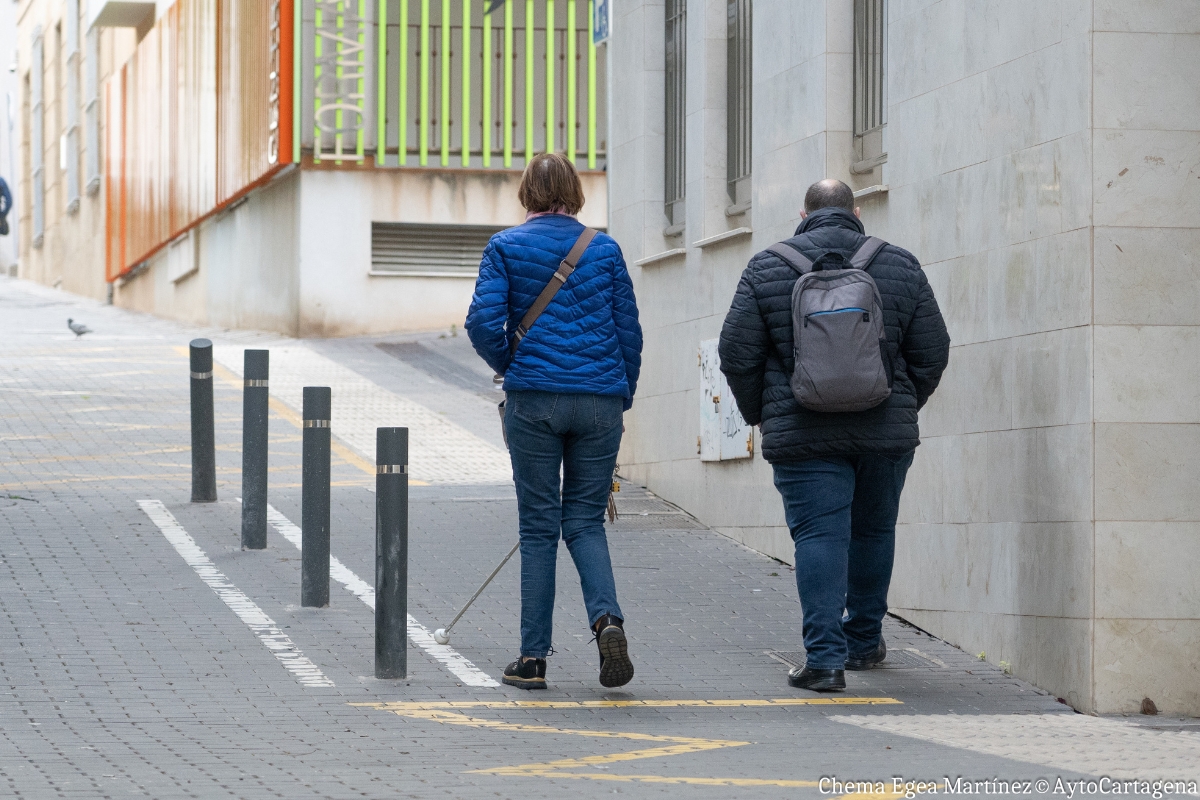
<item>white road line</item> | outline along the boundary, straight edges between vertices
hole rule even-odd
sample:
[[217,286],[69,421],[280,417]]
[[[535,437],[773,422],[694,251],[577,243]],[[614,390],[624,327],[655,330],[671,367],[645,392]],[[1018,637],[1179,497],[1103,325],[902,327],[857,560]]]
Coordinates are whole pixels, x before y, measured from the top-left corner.
[[138,505],[157,526],[185,561],[216,594],[251,630],[297,680],[305,687],[333,687],[334,683],[314,664],[310,661],[268,615],[224,576],[163,504],[159,500],[146,499],[138,501]]
[[[497,682],[450,646],[437,644],[430,631],[409,614],[407,621],[407,632],[410,639],[430,656],[442,664],[465,684],[469,686],[490,688],[500,686]],[[330,561],[330,576],[375,611],[375,590],[331,554]],[[302,551],[302,530],[272,506],[268,505],[267,519],[278,532]]]

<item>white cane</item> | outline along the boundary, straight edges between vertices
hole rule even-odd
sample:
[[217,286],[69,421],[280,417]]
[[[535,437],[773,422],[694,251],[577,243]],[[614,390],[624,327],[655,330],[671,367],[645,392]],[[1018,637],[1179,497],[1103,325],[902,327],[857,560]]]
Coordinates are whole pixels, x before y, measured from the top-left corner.
[[505,565],[518,550],[519,540],[497,566],[446,627],[437,629],[433,635],[436,642],[443,645],[448,644],[450,640],[450,632],[454,626]]

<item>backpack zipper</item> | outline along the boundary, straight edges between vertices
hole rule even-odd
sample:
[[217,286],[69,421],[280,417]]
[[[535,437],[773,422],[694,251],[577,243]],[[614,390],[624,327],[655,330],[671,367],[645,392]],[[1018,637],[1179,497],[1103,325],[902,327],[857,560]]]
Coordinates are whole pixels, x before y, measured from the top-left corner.
[[852,312],[862,313],[864,323],[870,321],[869,312],[864,309],[855,307],[839,309],[815,312],[805,316],[804,323],[804,327],[808,327],[808,322],[811,317],[833,314]]

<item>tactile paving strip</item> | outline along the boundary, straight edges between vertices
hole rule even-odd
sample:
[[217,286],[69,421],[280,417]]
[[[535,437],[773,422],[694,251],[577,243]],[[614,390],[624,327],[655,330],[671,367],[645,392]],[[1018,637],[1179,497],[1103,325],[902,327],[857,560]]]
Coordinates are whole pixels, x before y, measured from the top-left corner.
[[1069,771],[1118,779],[1196,781],[1200,775],[1200,736],[1192,733],[1150,731],[1126,721],[1065,713],[1061,714],[939,715],[840,715],[830,719],[843,724],[930,741],[948,746]]
[[[295,410],[301,410],[303,386],[329,386],[332,390],[332,426],[334,434],[369,461],[374,460],[376,428],[388,426],[409,427],[410,477],[433,484],[483,484],[512,482],[512,469],[508,454],[476,436],[440,414],[385,389],[355,372],[300,344],[271,346],[271,393]],[[214,348],[214,359],[235,374],[241,375],[242,347],[218,346]]]
[[616,522],[611,524],[615,529],[636,530],[707,530],[707,527],[690,515],[674,506],[642,490],[638,492],[631,491],[619,492],[615,495],[618,514]]
[[[945,665],[940,665],[916,652],[908,650],[889,650],[884,662],[876,666],[875,669],[941,669]],[[767,656],[793,667],[803,668],[806,661],[806,654],[802,651],[798,652],[786,651],[767,651]]]
[[619,511],[623,514],[674,514],[678,515],[687,513],[661,500],[640,498],[621,499],[619,492],[616,499]]

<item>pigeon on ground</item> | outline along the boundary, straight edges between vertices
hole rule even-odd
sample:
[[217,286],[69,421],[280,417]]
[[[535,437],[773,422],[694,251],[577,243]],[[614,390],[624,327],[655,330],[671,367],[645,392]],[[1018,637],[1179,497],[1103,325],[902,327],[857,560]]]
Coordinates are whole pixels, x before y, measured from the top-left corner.
[[83,336],[84,334],[92,332],[92,330],[82,323],[76,323],[70,317],[68,320],[68,326],[72,332],[76,334],[77,339]]

